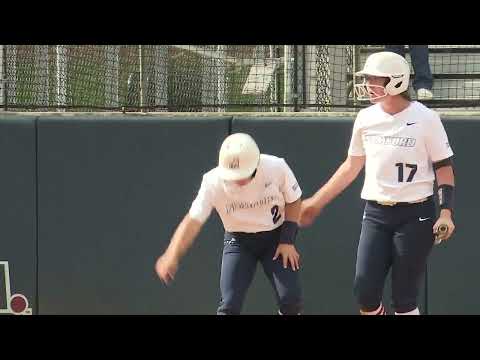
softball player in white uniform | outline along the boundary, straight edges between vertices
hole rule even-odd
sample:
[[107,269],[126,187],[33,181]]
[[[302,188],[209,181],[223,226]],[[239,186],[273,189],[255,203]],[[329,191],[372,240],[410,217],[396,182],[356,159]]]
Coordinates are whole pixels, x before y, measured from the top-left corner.
[[[347,187],[365,166],[365,179],[361,196],[366,202],[358,248],[354,289],[361,314],[385,314],[382,298],[385,279],[390,269],[392,270],[392,304],[396,314],[419,314],[417,298],[427,259],[435,241],[448,240],[454,229],[452,218],[454,187],[454,177],[451,159],[453,153],[440,118],[436,113],[418,102],[409,100],[408,91],[410,71],[408,62],[401,56],[391,52],[380,52],[369,56],[362,71],[355,75],[364,77],[364,83],[354,86],[359,99],[369,99],[373,105],[359,112],[355,121],[347,158],[328,182],[302,204],[300,226],[309,226],[323,208]],[[435,175],[439,186],[440,217],[435,221],[435,207],[433,199]],[[446,231],[440,234],[439,227]]]
[[265,273],[273,286],[277,298],[280,314],[290,315],[301,313],[303,305],[299,276],[299,255],[295,248],[294,243],[298,229],[297,225],[301,202],[301,190],[293,173],[284,159],[260,153],[257,145],[251,136],[241,133],[236,133],[226,138],[220,150],[218,166],[204,174],[200,189],[188,213],[177,228],[166,251],[156,262],[156,272],[166,284],[174,278],[180,259],[191,245],[214,208],[218,212],[225,229],[220,285],[221,291],[221,300],[216,314],[227,315],[240,314],[245,297],[255,273],[257,262],[261,262]]

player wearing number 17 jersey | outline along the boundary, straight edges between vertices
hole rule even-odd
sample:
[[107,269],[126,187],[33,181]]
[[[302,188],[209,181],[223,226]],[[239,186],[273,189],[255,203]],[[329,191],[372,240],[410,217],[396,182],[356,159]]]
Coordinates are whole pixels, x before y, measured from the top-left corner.
[[[316,194],[303,202],[299,223],[305,226],[310,225],[322,209],[348,186],[365,166],[365,179],[361,196],[366,202],[357,254],[354,290],[361,314],[376,315],[385,313],[382,297],[386,277],[390,270],[392,278],[392,304],[396,314],[419,315],[418,294],[427,259],[439,228],[448,229],[438,240],[447,240],[455,228],[452,220],[454,185],[452,160],[453,153],[439,116],[421,103],[410,100],[408,93],[410,70],[408,62],[401,56],[391,52],[379,52],[369,56],[362,71],[355,75],[364,77],[364,82],[354,86],[359,100],[369,100],[374,104],[359,112],[354,124],[347,158],[328,182],[318,190]],[[435,176],[439,186],[440,217],[436,218],[433,197]]]
[[284,159],[265,154],[261,154],[257,145],[251,136],[241,133],[236,133],[225,139],[220,150],[218,166],[204,174],[200,189],[187,214],[176,230],[166,251],[157,261],[156,270],[160,278],[167,283],[173,279],[180,259],[188,249],[214,209],[218,212],[225,230],[220,283],[221,297],[217,315],[240,315],[246,294],[255,274],[257,262],[262,264],[264,272],[272,285],[276,296],[279,314],[288,315],[296,315],[301,313],[303,308],[302,294],[299,279],[299,256],[294,244],[298,228],[297,224],[300,208],[302,192],[294,175]]

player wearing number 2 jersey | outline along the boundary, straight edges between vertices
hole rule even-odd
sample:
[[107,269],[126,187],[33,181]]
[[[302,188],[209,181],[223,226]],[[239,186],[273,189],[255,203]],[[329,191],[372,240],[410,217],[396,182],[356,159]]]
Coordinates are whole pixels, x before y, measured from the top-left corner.
[[264,271],[274,289],[278,305],[278,314],[295,315],[301,313],[303,305],[299,274],[299,256],[294,245],[298,227],[297,223],[301,204],[301,190],[295,177],[285,160],[271,155],[261,154],[253,138],[246,134],[236,133],[225,139],[220,150],[218,166],[204,174],[200,189],[187,214],[175,232],[169,246],[163,255],[157,261],[156,270],[160,278],[167,283],[173,279],[180,259],[190,246],[214,208],[217,211],[225,228],[224,245],[220,280],[221,300],[216,314],[223,315],[240,314],[245,297],[255,273],[257,262],[261,262]]
[[[359,112],[355,121],[347,158],[330,180],[313,196],[303,201],[299,223],[303,226],[310,225],[323,208],[351,183],[365,165],[365,179],[361,196],[366,202],[357,254],[354,290],[361,314],[385,314],[382,297],[386,275],[391,270],[392,280],[392,304],[396,314],[419,314],[418,299],[419,288],[428,256],[432,248],[438,228],[443,227],[448,229],[438,240],[447,240],[455,228],[452,220],[454,179],[451,157],[453,153],[441,121],[437,114],[420,103],[409,99],[408,92],[410,70],[408,62],[401,56],[391,52],[380,52],[369,56],[362,71],[355,75],[364,77],[364,83],[356,86],[355,90],[360,100],[370,100],[373,105]],[[435,222],[435,207],[433,199],[435,175],[439,186],[440,217]]]

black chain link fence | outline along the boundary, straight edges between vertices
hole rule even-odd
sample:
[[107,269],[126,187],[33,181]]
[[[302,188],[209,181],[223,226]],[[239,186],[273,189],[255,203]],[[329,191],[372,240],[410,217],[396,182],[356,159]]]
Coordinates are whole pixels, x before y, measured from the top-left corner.
[[[383,46],[357,45],[159,45],[154,46],[124,45],[81,46],[75,45],[2,45],[0,53],[0,107],[8,111],[170,111],[181,112],[220,111],[256,111],[346,111],[365,106],[353,98],[353,73],[362,67],[367,56],[372,52],[383,50]],[[429,57],[434,80],[434,99],[430,100],[432,107],[452,107],[475,108],[480,105],[480,45],[429,45]],[[407,46],[407,59],[410,60]]]

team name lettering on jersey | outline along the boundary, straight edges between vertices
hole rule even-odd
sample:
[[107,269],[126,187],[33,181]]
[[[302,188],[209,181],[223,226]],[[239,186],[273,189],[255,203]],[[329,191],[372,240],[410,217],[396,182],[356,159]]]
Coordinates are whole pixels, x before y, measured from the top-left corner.
[[367,143],[371,143],[379,145],[386,145],[402,147],[414,147],[416,143],[416,138],[398,137],[391,136],[371,135],[365,135],[363,140]]
[[251,209],[256,208],[270,204],[276,200],[279,200],[279,197],[275,195],[271,196],[267,196],[259,200],[252,202],[246,202],[248,201],[240,202],[234,202],[230,203],[225,206],[226,212],[228,214],[232,213],[240,209],[240,210],[245,209]]

